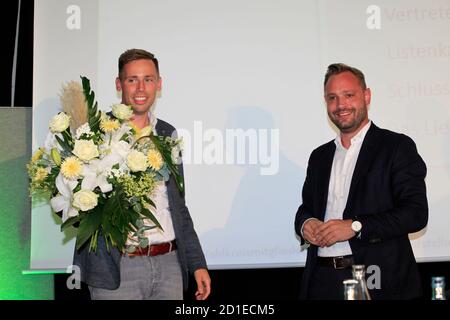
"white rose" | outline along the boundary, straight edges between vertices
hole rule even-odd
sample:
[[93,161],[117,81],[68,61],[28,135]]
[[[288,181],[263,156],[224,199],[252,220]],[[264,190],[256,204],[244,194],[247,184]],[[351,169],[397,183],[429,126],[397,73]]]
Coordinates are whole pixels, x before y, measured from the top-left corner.
[[116,104],[112,106],[112,112],[115,117],[120,120],[126,120],[130,119],[133,115],[133,111],[131,107],[123,104]]
[[61,112],[52,118],[49,124],[49,127],[52,133],[59,133],[64,131],[69,127],[70,121],[70,116],[67,115],[63,112]]
[[92,209],[96,207],[98,203],[98,195],[95,193],[89,190],[80,190],[73,195],[73,201],[72,206],[82,211],[87,211]]
[[143,153],[136,150],[133,150],[128,154],[126,163],[132,172],[143,171],[147,170],[148,164],[147,157]]
[[99,156],[98,148],[97,147],[92,140],[76,140],[73,152],[78,158],[84,161],[88,161]]

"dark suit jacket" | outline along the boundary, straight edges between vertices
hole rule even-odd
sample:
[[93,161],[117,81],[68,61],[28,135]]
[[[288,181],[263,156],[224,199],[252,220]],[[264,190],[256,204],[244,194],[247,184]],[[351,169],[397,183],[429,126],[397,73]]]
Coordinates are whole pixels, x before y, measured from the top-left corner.
[[[378,128],[372,123],[363,142],[353,175],[346,207],[343,213],[343,219],[357,218],[363,226],[360,238],[355,237],[349,240],[350,246],[357,264],[376,265],[380,267],[381,275],[381,288],[369,291],[373,299],[407,299],[421,296],[420,279],[408,234],[424,229],[428,220],[428,209],[425,183],[426,165],[418,153],[414,141],[405,135]],[[333,140],[315,149],[310,156],[307,172],[302,194],[303,202],[296,213],[295,226],[296,233],[301,237],[301,227],[306,219],[313,217],[323,221],[325,215],[331,169],[336,146]],[[302,281],[300,298],[307,298],[309,279],[316,262],[318,247],[311,244],[308,250],[307,259]]]
[[[170,180],[166,183],[169,201],[169,205],[174,229],[177,243],[177,253],[183,278],[183,286],[185,290],[188,284],[189,274],[200,268],[207,268],[206,261],[197,235],[194,229],[192,220],[189,212],[186,206],[184,196],[179,191],[174,178],[171,174]],[[81,276],[81,280],[91,286],[108,289],[117,289],[120,284],[120,262],[121,256],[118,250],[114,247],[110,246],[111,252],[107,252],[103,237],[98,237],[98,251],[89,253],[88,245],[78,251],[75,248],[74,259],[74,265],[80,266]],[[156,129],[159,135],[170,136],[175,132],[175,128],[166,122],[158,119]],[[178,169],[183,176],[183,169],[181,164]]]

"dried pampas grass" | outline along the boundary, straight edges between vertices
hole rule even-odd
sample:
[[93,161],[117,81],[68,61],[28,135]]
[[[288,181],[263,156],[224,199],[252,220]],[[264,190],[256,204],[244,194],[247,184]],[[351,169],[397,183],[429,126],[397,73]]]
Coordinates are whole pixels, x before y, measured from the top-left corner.
[[70,82],[63,86],[61,90],[60,101],[64,112],[71,117],[70,126],[73,132],[82,125],[88,121],[88,110],[85,98],[82,87],[79,83],[74,81],[70,81]]

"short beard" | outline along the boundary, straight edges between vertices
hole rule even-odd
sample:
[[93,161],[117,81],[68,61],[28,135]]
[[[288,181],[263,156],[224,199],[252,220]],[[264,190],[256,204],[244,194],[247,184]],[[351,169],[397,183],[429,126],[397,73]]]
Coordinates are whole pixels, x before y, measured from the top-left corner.
[[[342,124],[338,122],[335,118],[331,117],[329,117],[330,119],[337,128],[343,133],[350,133],[354,131],[359,128],[361,124],[367,117],[367,108],[364,109],[366,110],[361,110],[361,112],[356,113],[355,118],[352,122],[348,123],[344,123]],[[353,110],[355,110],[354,107]]]

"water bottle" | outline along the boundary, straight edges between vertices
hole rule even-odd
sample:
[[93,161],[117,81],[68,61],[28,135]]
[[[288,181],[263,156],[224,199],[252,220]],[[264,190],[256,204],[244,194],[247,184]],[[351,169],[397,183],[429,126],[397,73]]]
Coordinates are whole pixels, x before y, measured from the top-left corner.
[[445,278],[441,276],[437,277],[432,277],[431,281],[432,291],[432,300],[446,300],[445,291]]
[[353,279],[357,281],[359,283],[360,293],[360,299],[358,300],[371,300],[371,299],[367,285],[365,278],[365,266],[363,265],[353,265],[352,268]]
[[344,292],[344,300],[360,300],[361,293],[361,289],[360,285],[358,281],[354,279],[343,280]]

